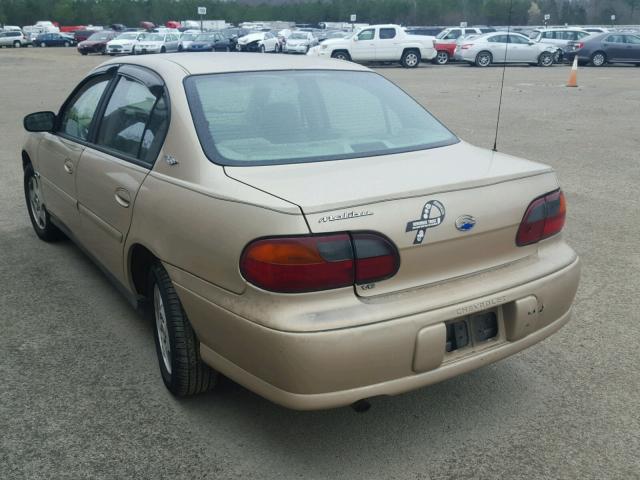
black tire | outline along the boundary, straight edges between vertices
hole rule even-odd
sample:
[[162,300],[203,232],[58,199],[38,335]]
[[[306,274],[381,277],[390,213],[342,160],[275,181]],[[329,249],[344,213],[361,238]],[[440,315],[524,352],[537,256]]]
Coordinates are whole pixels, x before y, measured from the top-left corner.
[[13,43],[13,47],[16,48],[21,48],[22,45],[20,41],[16,41]]
[[439,65],[444,65],[448,63],[449,63],[450,59],[448,52],[444,51],[437,51],[437,56],[433,59],[433,63]]
[[80,55],[86,56],[88,53],[89,52],[83,51],[79,52],[82,54]]
[[[53,242],[64,238],[64,234],[51,222],[51,219],[42,200],[41,191],[39,186],[40,182],[39,176],[35,174],[32,164],[28,164],[24,171],[24,185],[25,199],[30,220],[35,232],[40,239],[47,242]],[[38,184],[37,193],[32,190],[31,182]],[[33,198],[32,194],[37,195],[37,199]]]
[[607,58],[605,53],[601,51],[598,51],[593,53],[590,59],[590,64],[596,67],[600,67],[606,64],[607,62]]
[[340,60],[351,61],[351,59],[350,55],[347,51],[341,50],[337,50],[339,51],[334,51],[331,56],[332,58]]
[[492,55],[490,52],[486,51],[480,51],[476,57],[475,61],[475,65],[479,67],[486,67],[490,66],[493,61]]
[[160,50],[160,53],[166,53],[166,49],[163,45]]
[[[170,392],[177,396],[188,396],[204,392],[214,388],[217,382],[218,373],[202,362],[199,350],[199,343],[183,309],[180,300],[166,271],[159,261],[150,267],[147,289],[157,355],[163,381]],[[159,321],[156,295],[161,299],[165,317],[166,333],[165,340],[170,348],[168,354],[169,369],[167,368],[161,345]]]
[[266,49],[264,45],[261,45],[259,49],[260,53],[266,53]]
[[47,47],[47,46],[45,42],[41,42],[40,45],[40,47],[44,48]]
[[178,48],[178,52],[182,52],[183,50],[183,49],[182,45],[179,45]]
[[538,66],[545,67],[549,67],[553,66],[554,62],[554,55],[549,52],[545,52],[541,53],[538,59]]
[[419,66],[421,59],[420,52],[417,50],[412,49],[404,51],[400,62],[403,68],[416,68]]

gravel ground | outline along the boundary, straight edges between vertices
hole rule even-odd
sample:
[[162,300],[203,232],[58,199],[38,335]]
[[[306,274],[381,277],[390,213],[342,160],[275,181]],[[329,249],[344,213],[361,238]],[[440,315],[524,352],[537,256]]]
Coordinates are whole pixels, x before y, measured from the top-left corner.
[[[176,400],[165,390],[159,375],[150,328],[89,260],[72,243],[46,244],[37,239],[28,221],[23,199],[20,154],[23,115],[36,110],[56,109],[83,75],[105,57],[82,57],[72,49],[0,50],[0,277],[4,283],[0,295],[0,478],[209,478],[454,479],[465,478],[640,478],[640,300],[639,195],[637,189],[640,172],[640,69],[629,67],[587,68],[579,70],[579,88],[564,88],[569,68],[509,67],[506,72],[499,150],[554,165],[567,195],[569,208],[566,237],[584,259],[583,274],[572,322],[551,338],[509,359],[437,385],[397,397],[375,399],[371,411],[360,415],[348,408],[317,412],[297,412],[280,408],[226,380],[219,391],[186,400]],[[413,71],[383,67],[379,71],[406,89],[464,139],[486,147],[492,147],[501,69],[429,65]]]

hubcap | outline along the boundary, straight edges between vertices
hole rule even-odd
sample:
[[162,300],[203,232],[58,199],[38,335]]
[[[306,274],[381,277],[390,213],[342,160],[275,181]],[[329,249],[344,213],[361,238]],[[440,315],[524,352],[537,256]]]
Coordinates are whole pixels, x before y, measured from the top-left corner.
[[164,365],[168,373],[171,374],[171,353],[168,329],[165,310],[161,294],[157,285],[154,285],[154,308],[156,325],[159,343],[162,357]]
[[596,54],[593,59],[593,63],[598,66],[602,65],[604,62],[604,57],[600,54]]
[[542,58],[542,62],[541,62],[544,66],[548,66],[552,64],[553,63],[553,59],[552,57],[548,55],[544,55]]
[[46,225],[46,216],[44,207],[42,204],[39,181],[34,175],[29,179],[28,188],[28,193],[30,206],[33,217],[36,223],[40,229],[45,229]]
[[406,60],[405,61],[408,66],[414,66],[416,65],[418,60],[416,55],[412,53],[411,53],[406,56]]
[[444,52],[439,52],[437,56],[437,61],[439,64],[443,64],[447,63],[448,59],[448,54]]
[[489,65],[490,61],[490,59],[488,55],[482,55],[479,59],[479,63],[483,66],[485,66]]

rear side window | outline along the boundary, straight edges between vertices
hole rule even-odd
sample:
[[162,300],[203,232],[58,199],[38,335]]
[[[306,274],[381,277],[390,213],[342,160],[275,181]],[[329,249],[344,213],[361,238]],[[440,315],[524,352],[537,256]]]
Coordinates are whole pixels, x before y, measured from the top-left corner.
[[605,41],[607,42],[616,43],[625,43],[624,36],[622,35],[611,35],[607,37]]
[[[146,86],[127,77],[121,76],[106,107],[100,124],[96,141],[98,145],[133,158],[145,160],[148,154],[153,148],[155,137],[154,132],[146,133],[157,99]],[[166,109],[165,105],[160,109]]]
[[111,77],[99,77],[88,82],[71,100],[66,106],[61,116],[59,132],[79,140],[87,140],[89,135],[91,124],[100,100]]
[[391,39],[395,38],[396,34],[396,32],[394,28],[381,28],[379,33],[380,39]]

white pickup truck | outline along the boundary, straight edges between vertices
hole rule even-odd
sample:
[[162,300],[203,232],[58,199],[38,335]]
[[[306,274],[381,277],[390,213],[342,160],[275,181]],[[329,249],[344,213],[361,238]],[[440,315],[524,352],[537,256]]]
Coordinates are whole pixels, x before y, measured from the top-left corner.
[[307,54],[325,57],[329,57],[363,63],[374,62],[399,62],[404,68],[416,68],[421,61],[430,61],[436,56],[435,37],[428,36],[408,35],[402,26],[389,24],[391,25],[375,25],[366,27],[346,38],[324,40],[319,46],[311,49]]

